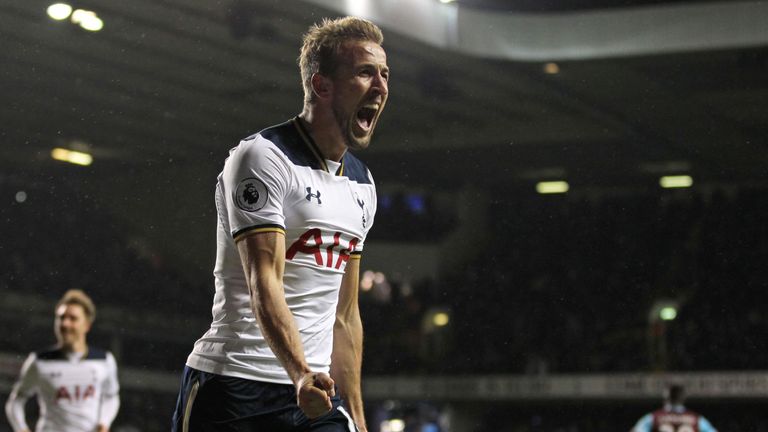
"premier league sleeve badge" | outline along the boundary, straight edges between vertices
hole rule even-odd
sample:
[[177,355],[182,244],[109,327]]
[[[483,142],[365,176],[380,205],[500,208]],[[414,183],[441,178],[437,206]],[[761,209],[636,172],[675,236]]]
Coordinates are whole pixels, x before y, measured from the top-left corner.
[[268,196],[268,190],[265,184],[260,180],[256,178],[246,178],[239,183],[234,193],[234,201],[241,210],[249,212],[254,212],[263,208],[267,202]]

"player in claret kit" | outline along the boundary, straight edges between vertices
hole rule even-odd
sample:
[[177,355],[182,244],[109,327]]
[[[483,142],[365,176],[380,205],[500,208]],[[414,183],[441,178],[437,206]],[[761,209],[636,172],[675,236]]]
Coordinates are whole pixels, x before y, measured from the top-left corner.
[[58,302],[55,309],[55,332],[58,344],[51,349],[30,354],[23,364],[19,380],[14,386],[5,407],[8,419],[15,432],[30,430],[26,422],[24,408],[26,401],[36,393],[40,413],[35,432],[76,432],[89,431],[107,432],[117,413],[120,405],[116,363],[112,353],[87,345],[86,336],[95,318],[95,307],[90,298],[81,290],[69,290]]
[[671,385],[665,390],[664,399],[664,406],[659,410],[649,413],[640,419],[631,432],[717,432],[707,419],[695,412],[687,409],[683,405],[685,397],[684,388],[680,385]]
[[387,99],[389,74],[380,29],[367,20],[347,16],[312,26],[305,36],[299,62],[305,92],[303,113],[285,123],[262,130],[233,148],[218,179],[215,195],[218,216],[213,319],[210,329],[197,341],[185,367],[173,422],[173,431],[238,431],[243,430],[332,432],[366,430],[360,386],[362,328],[358,305],[359,259],[376,210],[376,192],[371,174],[365,165],[347,150],[366,149]]

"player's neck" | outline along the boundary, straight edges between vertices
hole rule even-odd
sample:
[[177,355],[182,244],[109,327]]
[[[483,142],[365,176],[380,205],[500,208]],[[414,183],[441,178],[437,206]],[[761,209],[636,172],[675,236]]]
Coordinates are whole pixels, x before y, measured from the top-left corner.
[[347,149],[344,139],[331,110],[321,110],[311,105],[304,108],[303,112],[299,115],[299,119],[307,129],[313,140],[321,152],[323,157],[327,159],[339,162],[345,153]]
[[73,344],[60,344],[62,350],[68,353],[76,353],[83,354],[87,353],[88,349],[87,342],[83,339],[72,343]]

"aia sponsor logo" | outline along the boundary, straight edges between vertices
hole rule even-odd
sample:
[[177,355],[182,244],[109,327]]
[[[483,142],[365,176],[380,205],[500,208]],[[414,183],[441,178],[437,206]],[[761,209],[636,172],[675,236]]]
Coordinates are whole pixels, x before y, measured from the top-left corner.
[[[342,238],[342,233],[338,232],[334,233],[331,241],[324,242],[322,231],[316,227],[307,231],[298,238],[286,251],[286,260],[293,260],[300,253],[314,256],[315,262],[318,266],[330,268],[340,269],[342,264],[347,262],[351,253],[355,251],[359,240],[358,238],[346,239]],[[331,235],[326,235],[327,239]]]
[[78,385],[72,386],[61,386],[56,390],[55,401],[57,404],[64,400],[70,403],[84,401],[95,396],[95,389],[93,385],[82,386]]

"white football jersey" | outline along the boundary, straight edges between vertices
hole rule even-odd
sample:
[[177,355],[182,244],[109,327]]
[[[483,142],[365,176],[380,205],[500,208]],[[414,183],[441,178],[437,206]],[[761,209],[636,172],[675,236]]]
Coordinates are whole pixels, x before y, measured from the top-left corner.
[[[117,368],[115,360],[111,353],[90,347],[85,356],[79,357],[73,356],[59,349],[30,354],[24,363],[19,380],[15,385],[11,394],[7,408],[8,417],[16,431],[27,428],[23,413],[24,402],[36,393],[40,414],[35,430],[39,432],[70,432],[95,431],[98,424],[110,425],[116,415],[119,406]],[[104,399],[110,399],[109,404],[104,404]]]
[[359,258],[376,210],[376,193],[374,183],[368,168],[348,151],[339,163],[324,159],[298,118],[290,121],[267,129],[244,140],[232,150],[218,179],[215,196],[218,215],[215,291],[212,311],[213,319],[210,329],[197,341],[187,361],[188,366],[206,372],[262,381],[291,384],[291,380],[265,340],[252,311],[249,293],[235,240],[254,232],[277,231],[285,234],[286,252],[283,282],[286,302],[294,318],[303,343],[306,360],[313,371],[328,373],[330,364],[336,306],[341,282],[348,260]]

